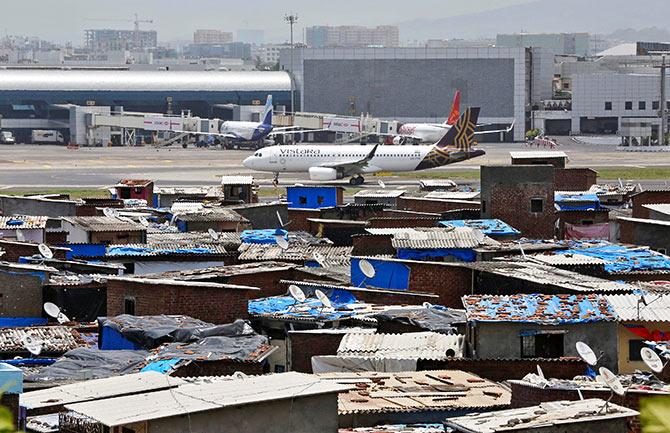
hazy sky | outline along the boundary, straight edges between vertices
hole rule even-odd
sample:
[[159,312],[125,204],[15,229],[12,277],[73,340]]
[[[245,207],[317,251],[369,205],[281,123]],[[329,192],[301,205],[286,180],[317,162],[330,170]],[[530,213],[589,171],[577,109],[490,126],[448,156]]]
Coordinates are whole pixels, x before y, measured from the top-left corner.
[[153,19],[153,24],[142,24],[141,28],[158,30],[160,41],[183,40],[191,39],[193,31],[198,28],[212,28],[233,31],[239,28],[266,28],[266,38],[276,41],[287,39],[288,27],[282,23],[283,14],[294,10],[299,16],[298,35],[304,26],[323,24],[356,24],[365,25],[388,24],[420,18],[439,18],[473,12],[477,12],[532,1],[530,0],[391,0],[381,1],[347,0],[320,1],[296,0],[250,0],[244,1],[210,0],[1,0],[2,33],[40,36],[45,39],[61,41],[71,41],[79,45],[83,40],[83,29],[105,27],[132,28],[133,13],[138,13],[141,18]]

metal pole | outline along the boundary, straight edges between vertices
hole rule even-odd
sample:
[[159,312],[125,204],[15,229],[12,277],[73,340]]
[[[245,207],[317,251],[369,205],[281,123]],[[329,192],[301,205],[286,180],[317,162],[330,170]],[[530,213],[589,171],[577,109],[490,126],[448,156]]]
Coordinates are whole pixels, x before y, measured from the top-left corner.
[[294,113],[295,111],[295,96],[294,73],[294,25],[298,20],[298,15],[293,13],[285,16],[285,20],[290,24],[290,74],[291,90],[291,112]]

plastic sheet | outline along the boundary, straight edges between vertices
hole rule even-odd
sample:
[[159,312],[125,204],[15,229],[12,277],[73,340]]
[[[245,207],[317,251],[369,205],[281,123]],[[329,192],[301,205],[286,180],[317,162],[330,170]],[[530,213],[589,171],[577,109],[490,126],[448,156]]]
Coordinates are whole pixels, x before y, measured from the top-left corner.
[[452,257],[464,262],[476,262],[476,251],[469,249],[397,249],[397,258],[405,260],[428,260],[447,257]]
[[76,348],[66,353],[53,364],[43,368],[37,373],[28,377],[28,381],[78,380],[85,380],[103,378],[127,374],[137,372],[146,361],[147,351],[130,351],[126,350],[108,351],[91,348]]
[[402,263],[394,261],[389,261],[370,259],[366,259],[371,263],[377,272],[373,278],[367,278],[362,272],[359,266],[360,259],[351,259],[351,285],[357,287],[364,287],[368,286],[387,289],[405,290],[409,290],[410,268]]
[[396,322],[407,325],[412,325],[425,330],[445,334],[456,334],[456,329],[451,324],[466,323],[465,311],[452,309],[440,306],[432,306],[428,308],[417,307],[412,309],[404,308],[387,310],[372,316],[380,322],[384,321],[389,322]]
[[240,235],[240,240],[244,243],[269,244],[276,244],[276,236],[282,235],[288,242],[288,231],[281,229],[266,229],[264,230],[247,230],[243,231]]
[[162,255],[185,254],[211,254],[217,252],[210,248],[203,247],[193,248],[182,248],[168,249],[144,247],[112,247],[107,249],[106,256],[110,257],[119,256],[125,257],[130,256],[151,256]]
[[481,219],[479,220],[454,220],[440,221],[438,225],[445,227],[467,227],[479,230],[485,234],[490,236],[519,235],[520,232],[501,220],[497,219]]
[[337,320],[343,318],[352,316],[354,312],[347,308],[347,304],[337,302],[337,300],[330,299],[334,310],[323,309],[323,305],[319,300],[311,298],[299,304],[295,299],[289,296],[272,297],[250,300],[248,309],[250,314],[262,316],[282,316],[323,320]]
[[176,359],[183,360],[205,361],[230,360],[242,362],[247,361],[254,361],[255,355],[259,355],[264,347],[269,348],[269,342],[267,338],[252,331],[250,333],[228,336],[217,336],[207,337],[190,344],[174,343],[170,343],[162,346],[155,351],[155,355],[152,358],[163,360],[167,359],[170,360]]
[[565,193],[555,193],[555,204],[559,210],[597,210],[601,208],[598,196],[594,193],[583,194],[577,193],[573,194]]
[[602,259],[606,261],[605,270],[611,273],[641,271],[666,270],[670,271],[670,257],[664,255],[653,251],[646,247],[630,248],[623,245],[604,243],[593,246],[578,242],[574,242],[571,249],[556,252],[556,254],[579,254]]

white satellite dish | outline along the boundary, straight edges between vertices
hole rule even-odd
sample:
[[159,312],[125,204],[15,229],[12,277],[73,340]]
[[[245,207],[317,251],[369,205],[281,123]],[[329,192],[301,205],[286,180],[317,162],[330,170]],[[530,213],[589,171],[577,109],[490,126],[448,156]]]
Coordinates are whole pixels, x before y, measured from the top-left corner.
[[283,250],[287,250],[289,247],[289,243],[287,239],[282,235],[275,235],[275,240],[278,246]]
[[42,243],[38,245],[38,249],[41,255],[46,259],[52,259],[54,255],[52,251],[46,244]]
[[433,305],[428,302],[424,302],[422,305],[424,308],[429,309],[433,307]]
[[625,389],[619,380],[617,376],[608,369],[604,367],[600,367],[599,372],[606,385],[611,388],[614,393],[620,396],[624,395],[626,390]]
[[20,230],[16,230],[16,237],[17,241],[23,242],[27,240],[26,239],[24,233]]
[[61,324],[69,322],[70,320],[60,309],[58,306],[50,302],[48,302],[43,305],[44,310],[50,317],[54,318]]
[[664,364],[663,362],[656,352],[651,349],[647,347],[643,347],[641,350],[641,357],[644,362],[653,372],[657,373],[661,373],[664,368]]
[[579,355],[588,365],[593,366],[597,365],[598,359],[595,353],[592,348],[582,341],[578,341],[576,344],[576,349]]
[[144,227],[148,227],[150,224],[146,217],[140,216],[139,219],[140,224],[144,226]]
[[291,296],[294,299],[298,302],[302,303],[306,300],[306,296],[302,289],[296,285],[290,285],[288,289]]
[[37,356],[41,353],[42,349],[42,342],[34,336],[30,334],[26,334],[21,337],[21,342],[24,348],[33,355]]
[[105,208],[103,209],[103,213],[106,217],[113,218],[117,218],[118,216],[118,212],[115,210],[111,208]]
[[248,378],[248,376],[244,373],[239,371],[235,371],[237,372],[233,373],[233,378],[240,380],[243,380]]
[[364,259],[363,259],[359,261],[359,268],[366,278],[374,278],[376,274],[376,271],[374,267],[368,260]]
[[208,233],[212,240],[217,241],[219,240],[220,236],[214,229],[210,228],[208,229]]
[[322,267],[326,267],[326,263],[325,258],[320,252],[314,252],[313,256],[315,261]]
[[330,300],[327,296],[323,291],[317,289],[316,291],[315,289],[315,294],[318,300],[322,303],[323,307],[330,309],[333,308]]
[[537,366],[536,364],[537,374],[542,380],[546,380],[546,378],[539,364]]
[[378,185],[383,189],[387,188],[386,187],[385,183],[381,180],[378,180]]

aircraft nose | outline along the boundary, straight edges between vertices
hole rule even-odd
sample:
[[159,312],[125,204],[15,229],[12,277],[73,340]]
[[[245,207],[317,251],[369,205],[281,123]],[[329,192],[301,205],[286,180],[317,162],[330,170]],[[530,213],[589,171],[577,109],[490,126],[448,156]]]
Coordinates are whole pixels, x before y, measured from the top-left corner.
[[250,156],[246,158],[245,158],[242,163],[244,167],[251,169],[253,166],[254,156]]

